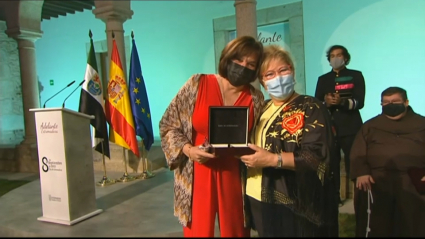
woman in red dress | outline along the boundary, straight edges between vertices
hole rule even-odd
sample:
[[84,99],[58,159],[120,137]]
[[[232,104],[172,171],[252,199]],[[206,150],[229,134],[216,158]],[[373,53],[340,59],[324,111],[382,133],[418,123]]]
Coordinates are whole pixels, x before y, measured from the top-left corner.
[[250,83],[255,81],[263,50],[262,44],[252,37],[244,36],[229,42],[222,52],[219,64],[219,74],[197,74],[192,76],[179,91],[166,110],[160,122],[160,130],[161,142],[170,170],[174,170],[175,176],[174,193],[174,214],[182,225],[185,237],[214,237],[216,214],[218,218],[221,237],[249,237],[250,230],[244,207],[245,184],[244,177],[247,168],[229,151],[221,153],[219,157],[200,148],[208,136],[209,106],[244,106],[249,107],[249,132],[261,108],[264,100],[261,91],[253,87]]

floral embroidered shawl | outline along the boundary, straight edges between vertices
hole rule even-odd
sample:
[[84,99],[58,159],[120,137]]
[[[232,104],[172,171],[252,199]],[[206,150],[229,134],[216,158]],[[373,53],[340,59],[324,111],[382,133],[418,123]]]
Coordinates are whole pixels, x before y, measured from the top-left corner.
[[[284,205],[292,210],[293,214],[282,220],[289,220],[304,221],[301,227],[305,229],[305,225],[321,226],[329,221],[326,214],[327,197],[332,197],[336,195],[335,190],[326,190],[332,188],[328,186],[329,178],[329,165],[331,160],[334,160],[333,151],[334,139],[332,134],[329,114],[323,104],[315,98],[309,96],[301,95],[281,108],[279,114],[266,130],[265,147],[268,151],[275,153],[286,152],[294,152],[295,170],[277,169],[270,167],[263,169],[261,198],[262,202],[273,204],[279,204]],[[263,215],[263,218],[275,218],[269,220],[274,220],[279,217],[270,212],[261,212],[271,215]],[[301,232],[300,236],[313,235],[318,235],[312,232]],[[273,103],[269,101],[264,108],[264,112]],[[270,221],[271,225],[275,222]]]

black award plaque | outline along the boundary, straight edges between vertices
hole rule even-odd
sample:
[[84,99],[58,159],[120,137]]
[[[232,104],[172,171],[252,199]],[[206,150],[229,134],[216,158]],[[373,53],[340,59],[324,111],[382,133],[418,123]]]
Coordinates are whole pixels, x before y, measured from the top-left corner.
[[228,106],[218,106],[216,107],[210,107],[209,116],[209,141],[211,145],[215,148],[240,147],[247,147],[248,139],[248,131],[249,107]]

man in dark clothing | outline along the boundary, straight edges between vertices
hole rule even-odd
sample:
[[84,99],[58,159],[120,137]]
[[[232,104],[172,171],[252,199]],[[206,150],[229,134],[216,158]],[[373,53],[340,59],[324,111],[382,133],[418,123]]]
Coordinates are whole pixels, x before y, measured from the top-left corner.
[[[336,133],[336,150],[337,155],[341,160],[341,148],[344,154],[345,166],[347,182],[345,186],[348,190],[350,158],[349,160],[350,151],[354,138],[363,123],[359,110],[363,108],[365,95],[365,83],[363,75],[360,71],[345,68],[349,63],[351,58],[349,53],[345,47],[340,45],[333,45],[327,52],[327,58],[332,67],[331,71],[319,77],[316,88],[315,97],[323,102],[327,107],[330,113]],[[339,163],[334,166],[334,172],[338,194],[339,198],[340,180],[340,165]],[[342,201],[340,200],[341,206]]]
[[[382,92],[381,98],[382,114],[369,120],[362,126],[355,139],[351,153],[351,177],[355,182],[356,186],[354,200],[356,219],[356,237],[425,237],[425,228],[423,224],[425,219],[425,117],[414,112],[408,101],[406,91],[398,87],[390,87]],[[413,174],[414,170],[418,172]]]

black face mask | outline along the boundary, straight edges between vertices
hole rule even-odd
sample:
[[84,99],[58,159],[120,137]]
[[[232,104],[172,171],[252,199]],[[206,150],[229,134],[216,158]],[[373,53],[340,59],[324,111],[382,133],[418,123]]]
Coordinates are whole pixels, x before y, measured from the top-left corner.
[[394,117],[399,115],[405,112],[406,108],[404,104],[405,103],[399,103],[393,104],[395,103],[392,103],[382,106],[382,110],[383,114],[387,115],[391,117]]
[[229,81],[230,84],[236,87],[248,84],[254,80],[256,76],[256,71],[250,69],[246,67],[240,65],[232,61],[228,64],[227,69],[227,77]]

